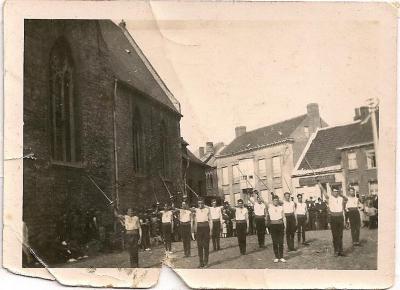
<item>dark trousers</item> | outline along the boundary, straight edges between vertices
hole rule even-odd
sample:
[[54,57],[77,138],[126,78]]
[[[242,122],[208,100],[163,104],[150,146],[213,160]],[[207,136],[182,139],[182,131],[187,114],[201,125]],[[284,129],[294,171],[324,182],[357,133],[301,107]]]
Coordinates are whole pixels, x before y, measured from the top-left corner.
[[213,250],[220,250],[220,234],[221,224],[219,220],[217,221],[213,221],[212,238]]
[[358,243],[359,241],[360,232],[361,222],[360,215],[358,209],[351,209],[348,213],[351,229],[352,242],[354,243]]
[[273,244],[273,248],[275,256],[278,259],[283,258],[284,237],[284,224],[282,223],[280,224],[270,224],[269,228]]
[[144,249],[150,248],[150,229],[148,225],[146,226],[142,226],[142,245]]
[[342,253],[343,251],[343,238],[344,220],[343,216],[339,216],[331,215],[330,220],[333,243],[335,253]]
[[306,220],[306,216],[297,216],[297,233],[298,243],[300,243],[301,238],[302,240],[303,244],[305,241],[305,232]]
[[255,217],[256,228],[258,240],[258,243],[260,247],[263,247],[265,243],[265,218],[263,217]]
[[171,251],[171,223],[162,223],[162,230],[165,247],[166,251]]
[[210,233],[210,229],[208,224],[204,225],[198,225],[197,228],[197,235],[196,237],[198,249],[198,254],[201,267],[207,264],[208,264],[209,251]]
[[294,215],[287,215],[286,218],[286,235],[287,245],[289,250],[293,250],[294,248],[294,238],[296,230],[296,220]]
[[139,263],[139,247],[138,243],[139,239],[139,234],[136,230],[134,233],[127,233],[126,236],[126,240],[127,240],[130,257],[130,264],[132,268],[137,268]]
[[246,254],[246,245],[247,227],[247,223],[246,223],[241,222],[236,224],[237,237],[239,246],[240,252],[242,255]]
[[181,223],[180,225],[182,241],[183,242],[184,254],[186,256],[190,256],[191,252],[191,227],[190,223]]

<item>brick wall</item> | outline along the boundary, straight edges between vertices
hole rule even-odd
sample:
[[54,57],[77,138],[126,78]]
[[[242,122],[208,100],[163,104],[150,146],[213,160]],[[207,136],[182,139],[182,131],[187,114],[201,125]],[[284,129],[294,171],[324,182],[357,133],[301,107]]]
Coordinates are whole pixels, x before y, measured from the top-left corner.
[[[36,160],[24,160],[24,178],[23,219],[28,228],[30,242],[38,252],[46,258],[49,246],[56,238],[56,223],[66,213],[78,210],[84,212],[91,207],[98,210],[104,223],[109,225],[113,223],[111,208],[107,206],[106,200],[85,176],[89,173],[96,182],[110,197],[115,195],[113,115],[114,81],[114,74],[109,68],[107,50],[98,29],[98,21],[76,20],[25,20],[24,73],[24,153],[34,152]],[[155,102],[124,88],[118,86],[117,111],[117,131],[120,180],[119,184],[121,207],[135,206],[150,206],[153,202],[151,175],[153,176],[155,187],[159,200],[168,200],[167,195],[158,176],[158,168],[160,121],[164,119],[169,134],[170,166],[170,175],[167,182],[172,190],[176,190],[175,184],[181,172],[179,116],[166,110]],[[49,60],[50,52],[54,44],[62,36],[70,46],[74,67],[74,93],[76,104],[77,137],[81,156],[80,162],[73,164],[61,164],[51,161],[49,95]],[[143,117],[146,152],[146,176],[135,176],[132,169],[132,156],[131,115],[129,102],[137,103]]]

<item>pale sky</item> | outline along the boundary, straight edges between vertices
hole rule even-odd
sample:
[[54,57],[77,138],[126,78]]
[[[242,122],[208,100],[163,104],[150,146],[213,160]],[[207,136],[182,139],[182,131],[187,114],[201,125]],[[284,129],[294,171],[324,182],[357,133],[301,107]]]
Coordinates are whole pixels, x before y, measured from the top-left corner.
[[317,4],[306,6],[302,9],[287,9],[291,6],[274,3],[196,3],[171,3],[153,2],[139,11],[143,20],[126,20],[128,29],[151,63],[182,106],[181,134],[190,144],[190,149],[194,151],[208,141],[229,143],[234,137],[234,126],[244,125],[251,130],[306,113],[306,103],[315,102],[319,104],[321,117],[330,125],[352,121],[355,107],[365,105],[367,98],[379,96],[380,55],[379,23],[373,19],[369,10],[361,9],[328,8]]

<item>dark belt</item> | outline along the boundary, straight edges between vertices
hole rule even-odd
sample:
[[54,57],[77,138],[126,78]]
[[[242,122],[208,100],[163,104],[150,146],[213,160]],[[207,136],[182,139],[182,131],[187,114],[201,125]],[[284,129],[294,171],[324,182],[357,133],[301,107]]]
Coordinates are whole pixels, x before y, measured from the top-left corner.
[[271,220],[270,223],[273,224],[283,224],[283,220],[281,219],[279,220]]
[[285,213],[286,218],[287,217],[294,216],[294,213]]
[[265,219],[265,216],[263,215],[256,215],[255,218],[259,218],[260,220],[260,218]]
[[343,212],[331,212],[331,216],[335,216],[338,217],[343,216]]
[[213,219],[213,222],[220,222],[220,219]]
[[247,223],[247,221],[245,220],[236,220],[236,223],[241,223],[239,224],[243,223]]
[[349,206],[348,211],[358,211],[358,208],[356,207],[350,207]]
[[190,221],[186,222],[180,222],[181,225],[190,225]]
[[302,217],[306,217],[306,215],[304,214],[297,214],[298,219],[299,217],[302,218]]
[[139,230],[138,229],[134,229],[132,230],[126,230],[126,234],[130,235],[139,234]]
[[197,226],[206,227],[204,226],[209,226],[209,222],[199,222],[198,221]]

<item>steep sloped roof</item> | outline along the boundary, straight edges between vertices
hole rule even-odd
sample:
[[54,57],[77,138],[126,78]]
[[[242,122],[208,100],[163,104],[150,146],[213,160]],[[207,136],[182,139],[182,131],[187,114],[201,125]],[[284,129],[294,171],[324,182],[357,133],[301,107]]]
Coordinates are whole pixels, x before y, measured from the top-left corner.
[[129,39],[124,35],[124,31],[111,20],[98,20],[101,33],[108,50],[110,58],[110,66],[115,74],[116,78],[128,84],[159,102],[165,105],[174,111],[180,114],[179,110],[177,109],[172,101],[173,97],[146,58],[136,43],[132,43],[133,39]]
[[314,171],[315,170],[321,168],[325,168],[341,164],[341,153],[337,148],[345,145],[353,137],[354,133],[358,131],[359,127],[359,122],[354,122],[354,123],[324,128],[317,131],[309,146],[305,148],[306,152],[302,158],[297,170],[311,170],[310,165]]
[[289,138],[296,128],[304,121],[307,116],[306,114],[300,116],[271,125],[247,132],[244,134],[236,138],[228,145],[223,149],[219,155],[227,155],[234,154],[265,146],[283,141]]
[[191,162],[205,167],[209,167],[208,166],[207,164],[203,162],[194,155],[191,151],[187,149],[187,155],[190,161]]

